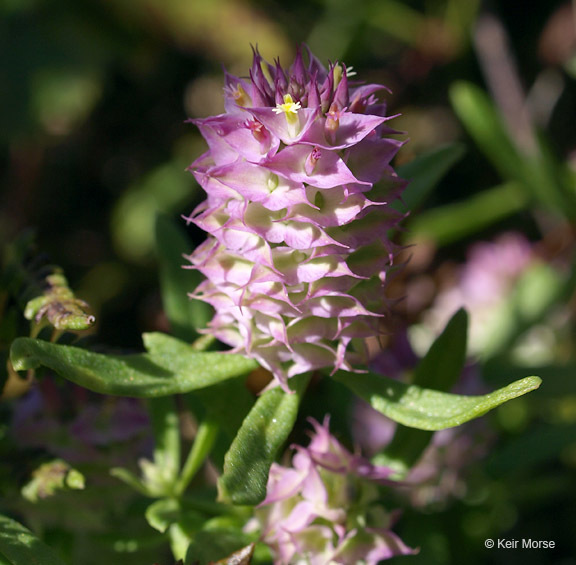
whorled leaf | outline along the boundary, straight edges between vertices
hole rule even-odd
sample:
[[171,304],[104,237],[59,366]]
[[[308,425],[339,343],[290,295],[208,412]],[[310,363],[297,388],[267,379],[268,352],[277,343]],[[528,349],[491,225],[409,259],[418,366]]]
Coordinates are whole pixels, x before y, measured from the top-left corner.
[[71,346],[60,345],[29,338],[17,338],[11,345],[11,360],[15,370],[20,371],[45,366],[78,385],[102,394],[137,397],[155,397],[187,392],[207,387],[225,380],[245,374],[257,366],[256,362],[240,355],[217,352],[198,352],[189,345],[165,334],[152,333],[144,335],[144,341],[149,353],[125,355],[106,355]]
[[418,429],[434,431],[457,426],[483,415],[494,408],[506,402],[538,388],[542,380],[537,376],[526,377],[488,394],[476,396],[466,396],[441,392],[403,383],[392,379],[371,373],[356,374],[340,371],[332,377],[337,381],[345,385],[356,394],[371,404],[373,408],[400,424]]

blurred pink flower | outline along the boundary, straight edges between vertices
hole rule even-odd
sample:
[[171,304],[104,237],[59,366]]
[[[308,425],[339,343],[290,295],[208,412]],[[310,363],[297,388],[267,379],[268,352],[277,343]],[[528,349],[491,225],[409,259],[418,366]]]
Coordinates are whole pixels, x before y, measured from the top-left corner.
[[[478,419],[456,427],[435,432],[429,444],[419,459],[406,475],[405,480],[411,487],[402,491],[402,495],[408,498],[412,506],[419,507],[442,507],[451,500],[462,497],[468,492],[467,481],[476,463],[486,456],[495,438],[486,420]],[[369,457],[384,452],[394,436],[397,424],[358,398],[353,411],[352,432],[355,441]],[[370,369],[379,374],[406,382],[419,361],[418,356],[412,351],[405,328],[397,330],[390,342],[390,346],[371,360]],[[469,362],[464,368],[458,382],[451,392],[466,395],[480,395],[489,392],[482,381],[478,365]]]
[[73,465],[88,463],[103,466],[134,466],[137,459],[151,453],[153,443],[147,411],[141,400],[129,398],[104,398],[70,383],[57,388],[52,381],[46,379],[40,382],[15,404],[11,430],[12,436],[22,448],[41,448],[53,455],[64,459]]
[[310,52],[306,61],[300,49],[290,69],[264,62],[256,49],[248,78],[225,75],[225,114],[194,120],[210,148],[189,167],[208,196],[187,219],[209,233],[209,237],[188,258],[207,278],[191,295],[212,305],[216,312],[207,330],[236,351],[254,358],[272,373],[284,388],[289,377],[318,368],[353,370],[354,364],[365,362],[364,351],[354,352],[349,345],[352,339],[382,334],[382,319],[387,308],[383,292],[396,249],[386,235],[403,217],[389,205],[400,196],[406,183],[397,177],[390,163],[403,142],[388,137],[395,132],[387,126],[386,108],[374,95],[385,88],[377,84],[351,84],[346,66],[335,63],[326,70]]
[[466,262],[460,268],[456,284],[440,292],[431,308],[424,315],[421,330],[430,336],[440,331],[453,314],[461,307],[466,308],[470,317],[469,338],[469,351],[475,354],[481,352],[493,337],[495,328],[500,322],[499,314],[502,305],[507,299],[518,281],[538,259],[530,243],[521,233],[509,232],[501,235],[493,241],[476,243],[470,247]]

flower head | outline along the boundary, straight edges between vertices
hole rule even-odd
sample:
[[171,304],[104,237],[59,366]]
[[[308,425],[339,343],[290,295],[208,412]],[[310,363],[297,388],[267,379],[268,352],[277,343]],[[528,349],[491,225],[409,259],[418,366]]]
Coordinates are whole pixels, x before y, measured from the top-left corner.
[[385,467],[377,467],[362,457],[351,453],[330,433],[327,418],[322,425],[313,420],[314,434],[309,447],[296,446],[291,468],[276,464],[272,466],[269,478],[267,496],[256,511],[256,518],[248,527],[260,527],[263,541],[271,547],[277,564],[340,564],[361,563],[375,565],[382,560],[398,555],[414,553],[390,530],[397,513],[389,513],[376,503],[377,495],[376,484],[393,484],[388,480],[391,470]]
[[352,339],[381,334],[386,305],[384,286],[396,250],[386,235],[403,217],[389,205],[399,197],[405,183],[397,177],[390,163],[402,143],[389,137],[385,108],[374,95],[385,87],[378,85],[350,85],[345,65],[333,64],[326,70],[310,52],[307,64],[301,50],[288,70],[265,62],[256,49],[248,78],[226,75],[225,114],[191,121],[198,126],[210,149],[189,167],[208,196],[187,219],[209,233],[209,238],[188,257],[193,265],[207,277],[191,296],[211,304],[216,312],[208,330],[236,351],[257,359],[285,388],[288,377],[317,368],[353,370],[354,364],[364,362],[362,349],[351,346]]

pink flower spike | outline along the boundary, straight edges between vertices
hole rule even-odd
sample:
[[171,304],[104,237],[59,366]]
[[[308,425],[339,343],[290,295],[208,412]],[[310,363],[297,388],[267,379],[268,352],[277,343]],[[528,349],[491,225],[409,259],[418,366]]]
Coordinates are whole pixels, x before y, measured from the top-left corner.
[[360,371],[367,361],[363,339],[385,333],[387,272],[391,267],[396,249],[388,237],[404,217],[391,205],[401,197],[405,184],[395,173],[390,163],[401,145],[386,124],[385,106],[375,95],[386,87],[351,82],[349,69],[342,63],[334,63],[327,69],[306,48],[299,49],[292,65],[285,69],[278,60],[271,64],[264,61],[256,48],[247,79],[225,74],[225,113],[192,121],[206,140],[209,149],[188,167],[207,196],[187,219],[205,231],[209,239],[188,257],[194,267],[209,279],[190,295],[213,306],[216,314],[206,330],[239,352],[253,358],[274,374],[277,383],[288,391],[287,380],[297,374],[318,369]]
[[[260,528],[262,541],[270,547],[277,563],[307,563],[348,565],[353,564],[377,565],[380,561],[396,556],[416,553],[391,530],[398,512],[386,512],[378,503],[378,494],[374,486],[375,478],[390,474],[391,469],[375,467],[363,458],[348,451],[329,431],[329,418],[325,417],[322,425],[311,419],[314,430],[310,444],[307,448],[297,445],[292,447],[295,451],[290,468],[273,464],[268,483],[268,494],[265,500],[257,509],[251,528]],[[369,466],[375,470],[369,473],[358,471]],[[386,486],[392,486],[394,482],[388,481]],[[296,556],[300,561],[293,561]]]

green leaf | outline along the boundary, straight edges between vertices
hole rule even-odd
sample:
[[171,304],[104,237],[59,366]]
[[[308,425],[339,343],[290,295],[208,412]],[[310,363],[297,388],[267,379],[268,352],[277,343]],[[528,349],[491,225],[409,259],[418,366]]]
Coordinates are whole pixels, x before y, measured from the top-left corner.
[[497,168],[505,179],[509,180],[513,179],[517,180],[525,163],[509,135],[507,128],[490,98],[482,89],[470,83],[461,81],[455,83],[450,89],[450,96],[452,104],[456,113],[480,148]]
[[292,394],[286,393],[279,387],[269,390],[261,395],[244,421],[225,458],[223,474],[218,481],[219,497],[222,501],[228,501],[240,505],[255,505],[262,501],[265,497],[269,469],[279,450],[285,442],[295,423],[300,399],[309,377],[304,374],[291,379],[290,384],[294,391]]
[[371,373],[358,374],[339,371],[332,378],[345,385],[356,394],[371,404],[373,408],[400,424],[418,429],[434,431],[457,426],[482,415],[503,403],[525,394],[539,387],[542,381],[538,376],[527,377],[486,395],[476,396],[467,396],[445,393],[407,384]]
[[397,172],[400,177],[410,180],[410,182],[403,194],[402,198],[409,210],[413,210],[422,204],[428,195],[451,168],[461,159],[465,152],[464,144],[459,143],[453,143],[433,150],[422,155],[417,156],[413,161],[399,167]]
[[189,531],[201,528],[205,521],[205,517],[199,512],[188,505],[185,501],[172,498],[162,498],[149,505],[145,512],[145,516],[150,526],[164,534],[172,524],[179,523],[184,526]]
[[[189,201],[192,185],[183,173],[187,164],[179,159],[175,159],[149,170],[122,194],[112,211],[111,220],[111,234],[118,252],[124,257],[133,262],[144,263],[151,259],[155,251],[155,224],[158,212],[169,213],[182,208],[185,203]],[[181,252],[187,252],[184,247]]]
[[150,353],[119,356],[95,353],[76,347],[55,344],[29,338],[17,338],[11,345],[11,360],[15,370],[19,371],[46,366],[65,378],[90,390],[103,394],[137,397],[155,397],[187,392],[207,387],[230,378],[241,376],[257,367],[256,362],[240,355],[216,352],[198,352],[187,344],[164,334],[144,334],[144,342]]
[[461,201],[434,208],[416,216],[410,221],[410,239],[424,238],[431,239],[438,245],[448,244],[475,233],[525,208],[528,203],[528,199],[520,184],[515,181],[490,188]]
[[157,500],[147,507],[145,514],[146,519],[149,525],[161,533],[165,533],[169,526],[173,523],[177,522],[180,517],[181,512],[180,505],[177,499],[173,498],[166,498]]
[[425,356],[418,365],[414,373],[413,384],[426,388],[442,391],[449,391],[457,381],[461,374],[466,358],[468,318],[467,312],[463,309],[459,309],[453,316],[447,324],[441,335],[434,342]]
[[169,484],[173,484],[177,479],[180,469],[180,463],[181,459],[180,446],[181,441],[180,432],[180,420],[176,408],[175,400],[172,396],[149,399],[147,403],[149,413],[151,418],[154,438],[154,451],[153,460],[155,465],[163,470],[163,475]]
[[135,474],[129,470],[121,467],[115,467],[110,469],[110,475],[120,480],[138,492],[145,496],[153,496],[149,489],[147,484]]
[[[193,541],[188,548],[185,561],[187,565],[201,564],[220,565],[248,565],[252,562],[255,546],[253,543],[238,549],[239,546],[246,543],[245,536],[236,530],[232,529],[216,529],[209,531],[201,531],[196,534]],[[221,557],[227,554],[231,554],[226,557]]]
[[58,556],[56,552],[42,542],[29,530],[19,523],[5,516],[0,515],[0,562],[4,565],[64,565],[64,563]]
[[539,146],[537,138],[534,134],[534,147],[528,151],[519,147],[509,134],[508,129],[495,106],[486,93],[474,85],[466,82],[457,82],[450,88],[450,96],[454,110],[480,148],[490,160],[505,180],[510,180],[520,182],[528,194],[549,208],[563,214],[574,215],[574,196],[567,194],[562,182],[557,182],[556,173],[551,170],[549,157],[542,154],[543,146]]
[[[434,342],[425,356],[415,369],[412,381],[414,385],[424,388],[430,388],[440,391],[450,391],[461,375],[466,357],[468,316],[465,310],[459,309],[448,323],[442,333]],[[432,438],[433,432],[399,424],[392,440],[386,447],[385,452],[379,455],[379,464],[390,466],[402,475],[406,473],[420,457]]]
[[194,290],[204,277],[196,270],[182,268],[185,263],[183,254],[190,251],[192,246],[184,231],[167,218],[159,215],[156,220],[156,250],[160,271],[160,282],[164,311],[168,318],[172,332],[176,337],[188,341],[193,341],[199,335],[195,328],[204,328],[212,315],[212,310],[209,305],[202,301],[190,299],[188,293]]

